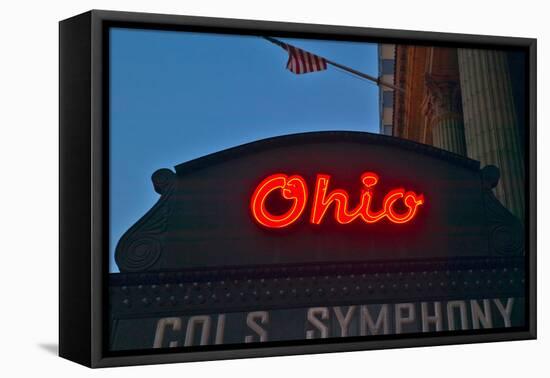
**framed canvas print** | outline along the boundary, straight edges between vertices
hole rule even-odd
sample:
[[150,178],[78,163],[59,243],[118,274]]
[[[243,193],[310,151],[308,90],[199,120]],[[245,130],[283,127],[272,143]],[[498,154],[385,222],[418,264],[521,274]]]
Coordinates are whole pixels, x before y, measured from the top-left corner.
[[535,158],[536,40],[528,39],[101,11],[92,11],[60,22],[60,356],[94,367],[526,339],[536,338]]

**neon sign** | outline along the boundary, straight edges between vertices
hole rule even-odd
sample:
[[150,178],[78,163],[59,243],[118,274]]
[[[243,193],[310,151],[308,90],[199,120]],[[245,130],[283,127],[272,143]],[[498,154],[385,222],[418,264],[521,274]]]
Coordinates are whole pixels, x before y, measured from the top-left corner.
[[[370,172],[366,172],[361,175],[362,188],[359,202],[353,209],[349,209],[349,195],[344,189],[335,189],[329,191],[331,176],[326,174],[318,174],[316,180],[309,220],[312,224],[321,224],[333,204],[334,219],[340,224],[347,224],[359,219],[365,223],[370,224],[378,222],[385,218],[393,223],[402,224],[411,221],[416,215],[420,206],[424,204],[424,196],[401,188],[392,189],[384,197],[381,208],[377,210],[372,209],[374,188],[380,179],[377,174]],[[250,201],[251,213],[256,222],[268,228],[284,228],[296,222],[305,211],[308,200],[308,191],[305,179],[299,175],[288,176],[280,172],[266,177],[256,188]],[[266,207],[266,201],[270,195],[276,195],[277,192],[284,199],[292,202],[290,207],[284,214],[272,214]],[[399,210],[395,208],[400,205]]]

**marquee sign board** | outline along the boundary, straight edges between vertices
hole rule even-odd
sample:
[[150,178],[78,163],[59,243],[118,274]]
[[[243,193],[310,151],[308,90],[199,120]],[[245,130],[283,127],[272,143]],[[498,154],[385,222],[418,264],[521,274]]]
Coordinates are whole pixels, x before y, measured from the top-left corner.
[[[429,345],[527,339],[536,337],[535,258],[535,40],[473,36],[101,11],[92,11],[60,22],[60,278],[59,355],[90,367],[97,367]],[[367,50],[375,52],[369,64],[380,71],[377,78],[328,59],[333,47],[342,46],[364,58]],[[357,96],[340,97],[337,67],[380,89],[357,104]],[[506,75],[505,66],[489,67],[507,61],[509,73],[501,80],[475,80],[483,65],[493,75]],[[315,102],[319,96],[345,105],[345,112]],[[380,112],[380,134],[365,132],[378,129],[371,121],[373,108]],[[289,110],[301,100],[298,86],[314,99]],[[487,53],[501,58],[469,60],[473,55]],[[266,121],[261,108],[268,105],[274,111]],[[469,58],[457,63],[459,51],[470,51]],[[433,61],[431,65],[418,64],[423,53]],[[158,201],[151,206],[144,201],[151,193]],[[231,75],[211,75],[216,70],[226,72],[231,66]],[[419,46],[426,51],[418,55],[408,53]],[[251,138],[258,129],[267,139]],[[248,53],[255,58],[242,64]],[[484,88],[497,81],[499,88]]]
[[[153,184],[160,197],[159,202],[120,239],[115,255],[122,274],[112,279],[113,319],[112,350],[157,348],[383,334],[394,334],[521,326],[525,317],[523,284],[523,240],[521,223],[495,199],[492,190],[499,180],[497,167],[479,168],[479,163],[435,148],[368,133],[320,132],[277,137],[244,145],[176,166],[176,173],[163,168],[152,175]],[[374,326],[374,331],[367,331],[366,324]],[[149,272],[140,279],[139,272]]]
[[504,328],[522,326],[524,319],[523,308],[525,304],[523,298],[495,298],[491,299],[438,301],[416,303],[412,302],[339,306],[325,306],[208,314],[140,318],[136,319],[124,318],[117,321],[117,331],[113,340],[113,348],[118,350],[131,349],[167,348],[293,340],[306,340],[345,337],[386,335],[478,329]]
[[[478,162],[427,146],[368,133],[336,132],[321,132],[285,136],[256,142],[224,151],[176,166],[176,174],[163,168],[152,175],[155,188],[161,195],[159,202],[121,238],[116,251],[117,264],[122,271],[132,272],[249,265],[359,261],[394,261],[402,259],[424,259],[521,255],[523,251],[522,225],[492,196],[492,188],[499,182],[497,167],[486,167],[480,171]],[[259,223],[252,204],[257,187],[276,172],[301,179],[301,193],[310,192],[308,198],[302,198],[301,216],[285,227],[266,227]],[[395,222],[385,216],[370,224],[359,218],[344,225],[336,219],[340,207],[349,212],[360,205],[361,191],[366,188],[361,179],[365,172],[377,172],[378,181],[371,191],[370,213],[383,213],[385,197],[396,188],[403,188],[403,194],[412,192],[419,204],[414,204],[414,216],[404,223]],[[335,190],[345,191],[350,201],[341,206],[336,202],[327,203],[322,221],[311,222],[315,205],[315,187],[320,172],[330,173],[325,197]],[[285,215],[297,201],[285,199],[280,189],[264,199],[272,212]],[[394,203],[395,212],[406,216],[409,210],[402,198]]]

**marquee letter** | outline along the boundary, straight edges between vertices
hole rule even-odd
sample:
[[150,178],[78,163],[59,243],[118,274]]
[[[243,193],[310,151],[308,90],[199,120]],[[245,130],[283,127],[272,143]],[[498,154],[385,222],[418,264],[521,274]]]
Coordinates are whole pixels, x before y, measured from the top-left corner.
[[189,318],[187,326],[185,339],[184,346],[192,346],[194,341],[195,331],[196,325],[202,325],[201,330],[200,345],[207,345],[210,334],[211,317],[207,315],[202,315],[200,316],[193,316]]
[[[394,223],[405,223],[411,220],[415,216],[419,206],[424,203],[424,199],[423,195],[418,195],[413,192],[405,192],[405,190],[401,188],[402,189],[395,189],[389,192],[384,199],[384,207],[385,213],[389,220]],[[408,210],[401,214],[395,211],[393,207],[399,199],[403,199],[403,202]]]
[[[415,322],[415,308],[413,303],[400,303],[395,305],[395,316],[396,334],[402,333],[402,326],[405,324],[410,324]],[[404,316],[402,310],[406,310],[408,315]]]
[[455,330],[455,326],[454,311],[456,307],[460,310],[461,330],[468,330],[467,314],[466,303],[462,300],[457,300],[455,301],[449,301],[447,304],[448,330]]
[[[177,317],[169,317],[167,318],[162,318],[158,320],[155,335],[154,341],[153,348],[162,348],[165,334],[165,331],[168,326],[171,326],[173,331],[181,331],[181,319]],[[178,347],[178,341],[170,341],[169,347]]]
[[[254,218],[259,224],[269,228],[281,228],[286,227],[295,222],[304,211],[307,201],[307,186],[303,177],[296,175],[289,177],[283,174],[278,173],[268,177],[261,182],[255,190],[251,199],[251,211]],[[265,208],[265,200],[274,190],[280,190],[283,198],[294,202],[291,207],[286,213],[279,215],[272,214]]]
[[225,329],[225,323],[226,315],[224,314],[219,314],[218,317],[216,331],[215,339],[215,343],[216,345],[223,344],[224,335]]
[[361,180],[365,188],[362,190],[360,208],[360,214],[363,220],[367,223],[374,223],[382,219],[385,215],[385,210],[383,209],[373,214],[370,209],[372,204],[373,190],[374,186],[378,183],[378,176],[374,173],[370,172],[366,172],[361,175]]
[[355,311],[355,306],[349,306],[345,316],[344,316],[342,312],[341,307],[338,306],[333,308],[334,311],[341,329],[341,337],[349,336],[348,335],[348,331],[350,323],[352,319],[353,314]]
[[506,328],[511,327],[511,314],[514,302],[514,298],[508,298],[507,301],[506,307],[504,307],[500,300],[501,299],[494,299],[494,302],[503,318],[504,322],[504,324]]
[[[307,320],[313,325],[320,331],[320,338],[328,338],[328,327],[320,320],[327,320],[329,317],[329,313],[328,308],[324,307],[317,307],[308,309]],[[306,339],[315,339],[315,330],[308,330],[306,333]],[[320,319],[315,316],[320,315]]]
[[479,329],[481,324],[485,328],[492,328],[493,326],[491,312],[490,302],[488,299],[484,299],[483,302],[484,311],[482,311],[480,306],[476,300],[472,300],[470,301],[472,321],[473,329]]
[[387,304],[383,304],[380,309],[376,322],[374,322],[369,312],[368,306],[366,305],[361,306],[360,330],[361,336],[365,336],[369,334],[375,335],[379,334],[381,327],[384,335],[389,333],[389,317],[388,306]]
[[[269,324],[269,313],[266,311],[255,311],[257,312],[252,312],[247,315],[246,323],[248,327],[254,331],[259,337],[260,342],[268,341],[268,335],[267,331],[258,324],[255,320],[259,320],[261,324],[265,325]],[[250,343],[254,341],[254,335],[246,335],[245,338],[245,343]]]
[[434,315],[428,315],[428,302],[421,302],[422,332],[429,332],[430,322],[435,324],[436,331],[441,331],[443,327],[443,322],[441,306],[441,302],[433,302],[434,306]]
[[352,212],[348,212],[347,208],[349,200],[349,196],[346,191],[339,189],[335,189],[327,195],[328,187],[330,180],[330,175],[322,174],[318,174],[317,176],[313,202],[311,216],[311,223],[316,224],[320,224],[326,212],[331,204],[335,204],[334,216],[337,222],[341,224],[346,224],[351,222],[359,215],[358,208]]

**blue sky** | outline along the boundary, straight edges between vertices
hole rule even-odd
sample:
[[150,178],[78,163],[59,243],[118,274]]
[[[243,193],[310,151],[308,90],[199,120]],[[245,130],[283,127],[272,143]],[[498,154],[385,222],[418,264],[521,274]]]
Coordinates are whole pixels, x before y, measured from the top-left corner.
[[[327,71],[296,75],[285,69],[287,56],[284,50],[259,37],[115,28],[110,31],[110,196],[110,272],[118,272],[114,259],[114,250],[119,239],[158,199],[150,178],[157,169],[168,168],[203,155],[259,139],[298,132],[328,130],[350,130],[379,132],[378,87],[372,83],[329,67]],[[291,44],[374,76],[378,73],[377,44],[350,42],[291,39],[281,39]]]

